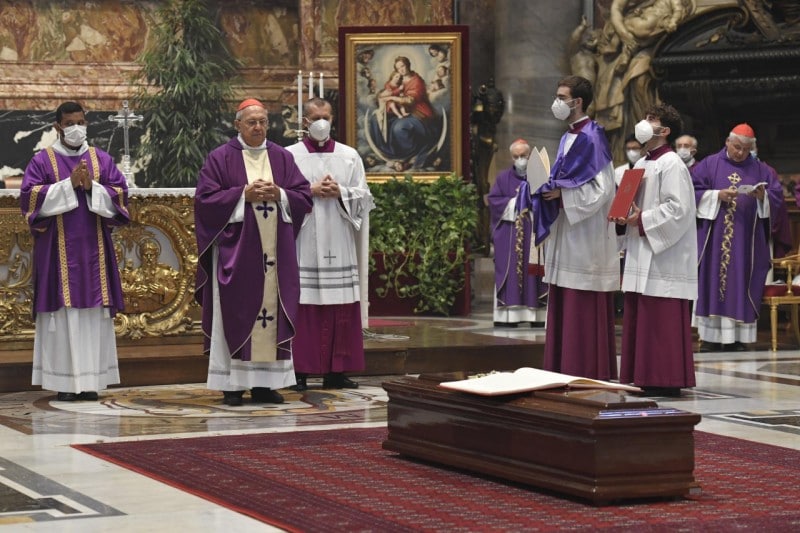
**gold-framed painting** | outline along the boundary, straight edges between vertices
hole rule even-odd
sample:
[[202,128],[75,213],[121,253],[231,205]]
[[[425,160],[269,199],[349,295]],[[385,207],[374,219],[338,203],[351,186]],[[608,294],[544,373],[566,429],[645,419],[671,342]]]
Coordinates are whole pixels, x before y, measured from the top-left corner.
[[469,163],[467,86],[468,74],[468,28],[464,26],[418,26],[414,27],[340,27],[339,32],[340,65],[339,70],[340,89],[338,126],[345,143],[355,148],[360,153],[369,181],[382,181],[407,175],[420,180],[434,180],[451,173],[461,176]]

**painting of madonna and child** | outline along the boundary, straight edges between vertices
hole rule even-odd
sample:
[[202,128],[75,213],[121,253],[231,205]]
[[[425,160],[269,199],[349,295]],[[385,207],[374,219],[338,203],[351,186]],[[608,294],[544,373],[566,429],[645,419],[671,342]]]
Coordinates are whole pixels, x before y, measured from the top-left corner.
[[426,40],[416,35],[414,41],[360,42],[352,46],[348,79],[354,88],[346,89],[347,142],[360,152],[367,174],[373,177],[411,174],[415,177],[437,177],[443,174],[461,171],[461,134],[457,125],[462,123],[461,86],[457,41]]

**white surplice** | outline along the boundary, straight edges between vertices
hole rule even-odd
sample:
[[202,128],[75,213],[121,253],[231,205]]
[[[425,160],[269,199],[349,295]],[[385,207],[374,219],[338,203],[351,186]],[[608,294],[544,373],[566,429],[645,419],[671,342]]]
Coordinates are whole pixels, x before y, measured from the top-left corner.
[[369,190],[362,161],[357,151],[346,145],[336,142],[332,152],[312,152],[301,142],[288,147],[302,173],[311,184],[321,182],[326,175],[331,175],[338,184],[341,197],[327,199],[315,197],[312,211],[306,216],[296,243],[301,289],[300,303],[311,305],[334,305],[361,302],[362,325],[367,326],[368,294],[368,250],[369,212],[374,206],[373,198]]
[[636,197],[636,205],[642,209],[641,222],[646,235],[640,237],[638,227],[628,227],[625,238],[626,256],[622,287],[623,292],[635,292],[649,296],[690,300],[697,300],[697,240],[694,190],[688,169],[676,153],[668,152],[654,160],[639,159],[634,168],[645,168],[644,178]]
[[[545,243],[545,266],[544,281],[561,287],[580,290],[606,292],[616,291],[619,287],[619,257],[615,229],[606,218],[615,193],[614,168],[610,161],[593,179],[579,187],[570,189],[561,188],[561,196],[563,207],[550,229],[550,234]],[[577,135],[569,133],[563,149],[565,154],[569,151]]]

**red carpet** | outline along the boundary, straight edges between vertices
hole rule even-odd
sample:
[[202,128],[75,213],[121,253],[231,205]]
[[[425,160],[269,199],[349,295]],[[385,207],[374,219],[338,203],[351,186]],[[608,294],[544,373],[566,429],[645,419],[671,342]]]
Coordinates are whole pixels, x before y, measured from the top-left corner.
[[698,499],[638,502],[599,507],[541,492],[530,488],[406,459],[380,448],[387,430],[380,428],[174,439],[80,445],[74,447],[197,495],[270,524],[291,531],[545,531],[549,530],[710,531],[754,530],[775,532],[800,530],[800,452],[696,431],[696,478],[704,492]]

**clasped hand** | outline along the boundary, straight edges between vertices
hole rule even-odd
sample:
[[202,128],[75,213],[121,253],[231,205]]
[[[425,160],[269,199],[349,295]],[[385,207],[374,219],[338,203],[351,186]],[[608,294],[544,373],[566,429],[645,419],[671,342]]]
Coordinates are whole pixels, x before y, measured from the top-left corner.
[[311,185],[312,195],[324,198],[338,198],[340,195],[340,190],[337,182],[330,175],[326,175],[322,181],[315,183]]
[[81,160],[71,173],[70,178],[73,189],[81,188],[85,190],[91,190],[92,184],[92,180],[90,177],[88,168],[85,160]]
[[250,184],[245,187],[245,200],[248,202],[254,202],[277,201],[280,199],[280,188],[274,183],[259,179]]

